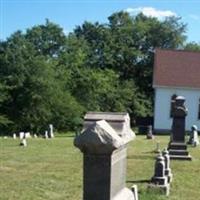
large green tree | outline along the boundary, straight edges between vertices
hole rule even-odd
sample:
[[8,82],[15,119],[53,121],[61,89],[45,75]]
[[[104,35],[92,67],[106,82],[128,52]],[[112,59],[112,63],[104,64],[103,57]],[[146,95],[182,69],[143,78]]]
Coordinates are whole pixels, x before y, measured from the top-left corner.
[[191,50],[199,50],[199,45],[195,43],[188,44],[184,47],[185,38],[185,25],[181,22],[179,18],[171,17],[161,21],[155,18],[147,17],[142,14],[135,16],[131,16],[125,12],[117,12],[108,17],[108,23],[105,24],[85,22],[81,25],[76,27],[74,31],[67,36],[63,33],[63,29],[58,25],[46,20],[45,24],[35,26],[29,29],[24,33],[17,31],[5,41],[0,43],[0,128],[6,128],[13,131],[30,130],[34,132],[41,132],[45,130],[50,122],[59,130],[75,129],[80,125],[83,114],[87,111],[127,111],[134,117],[152,115],[153,95],[152,83],[153,65],[153,59],[155,48],[183,48]]
[[26,39],[26,35],[24,35],[20,32],[17,32],[11,36],[6,43],[2,43],[0,76],[5,85],[8,89],[7,93],[9,97],[6,101],[2,102],[1,109],[14,123],[9,130],[18,131],[22,130],[26,131],[30,130],[34,132],[44,131],[47,128],[49,123],[54,123],[56,128],[61,129],[67,129],[75,127],[79,119],[83,110],[82,108],[65,88],[62,77],[59,78],[55,72],[55,62],[46,58],[46,55],[39,55],[33,43]]

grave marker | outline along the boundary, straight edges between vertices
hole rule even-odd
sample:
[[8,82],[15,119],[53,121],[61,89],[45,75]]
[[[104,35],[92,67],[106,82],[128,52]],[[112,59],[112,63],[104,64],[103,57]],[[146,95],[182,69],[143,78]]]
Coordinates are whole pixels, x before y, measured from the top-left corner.
[[165,163],[164,158],[160,152],[156,159],[155,166],[154,176],[153,176],[151,180],[151,185],[150,183],[149,188],[158,190],[158,191],[163,193],[168,196],[169,194],[169,192],[170,186],[168,182],[168,178],[165,174]]
[[191,128],[190,138],[189,139],[188,144],[190,144],[194,146],[195,148],[198,144],[199,145],[198,133],[197,129],[198,130],[197,126],[195,125],[194,124]]
[[114,128],[110,124],[104,120],[97,121],[97,116],[93,122],[88,123],[88,121],[84,124],[84,128],[81,134],[74,139],[74,145],[80,149],[83,153],[84,161],[83,168],[83,199],[86,200],[136,200],[135,196],[138,196],[135,194],[125,186],[126,172],[127,143],[134,138],[126,136],[124,131],[123,134],[118,134]]
[[169,153],[170,157],[170,159],[189,160],[191,160],[192,159],[187,150],[187,146],[185,142],[185,120],[188,111],[184,104],[185,102],[185,98],[181,96],[177,96],[175,100],[175,104],[173,110],[173,116],[172,129],[172,133],[170,138],[170,142],[168,146]]

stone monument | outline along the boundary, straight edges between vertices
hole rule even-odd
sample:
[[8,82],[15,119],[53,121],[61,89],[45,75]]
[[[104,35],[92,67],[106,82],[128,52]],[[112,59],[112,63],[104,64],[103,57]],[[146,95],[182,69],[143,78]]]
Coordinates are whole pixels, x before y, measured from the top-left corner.
[[168,182],[168,178],[165,174],[165,168],[166,170],[164,158],[160,152],[156,159],[155,166],[155,170],[154,175],[151,180],[151,184],[148,186],[151,188],[157,189],[159,191],[163,193],[168,196],[169,194],[169,192],[170,186]]
[[31,136],[30,132],[25,132],[24,135],[25,133],[25,138],[31,138]]
[[86,125],[85,126],[81,134],[76,137],[74,141],[74,145],[80,149],[83,153],[84,160],[83,169],[83,200],[136,200],[136,195],[129,189],[125,186],[126,172],[127,143],[134,138],[124,135],[129,133],[118,134],[115,130],[107,121],[103,120],[95,120],[91,123]]
[[46,139],[50,138],[48,136],[48,131],[46,129],[44,137]]
[[189,154],[187,150],[187,146],[185,142],[185,119],[187,115],[187,109],[184,104],[185,102],[185,98],[181,96],[177,96],[175,100],[175,104],[173,110],[173,114],[172,131],[170,139],[170,142],[168,146],[169,156],[170,154],[170,159],[190,160],[191,160],[191,156]]
[[190,138],[189,139],[188,144],[190,144],[194,146],[195,148],[198,144],[199,145],[198,133],[198,129],[196,125],[193,125],[191,128]]
[[24,132],[20,132],[19,135],[20,140],[22,140],[24,137],[25,133]]
[[122,112],[87,112],[84,118],[83,130],[82,131],[86,129],[89,125],[93,124],[95,121],[104,120],[116,131],[118,135],[124,138],[126,137],[129,139],[130,137],[133,138],[135,137],[135,133],[131,130],[130,122],[130,118],[128,113]]
[[170,165],[170,160],[169,153],[167,149],[164,149],[162,153],[163,157],[164,157],[165,167],[165,175],[167,178],[168,179],[168,183],[171,183],[172,182],[172,178],[173,176],[171,172]]
[[26,147],[27,145],[27,141],[26,140],[25,133],[22,139],[21,138],[20,146]]
[[53,127],[53,125],[51,124],[49,124],[49,138],[54,138]]
[[152,130],[152,126],[150,124],[147,129],[147,133],[146,138],[149,139],[154,139],[153,131]]
[[16,139],[16,133],[13,133],[13,139]]

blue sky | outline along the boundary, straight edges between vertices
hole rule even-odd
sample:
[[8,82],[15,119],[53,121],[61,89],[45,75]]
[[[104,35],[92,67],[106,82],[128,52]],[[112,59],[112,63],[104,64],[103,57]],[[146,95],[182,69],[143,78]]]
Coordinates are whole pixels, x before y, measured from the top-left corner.
[[200,42],[200,0],[131,0],[62,0],[0,0],[0,39],[4,40],[12,34],[15,30],[20,30],[24,31],[32,26],[44,23],[46,18],[60,25],[66,33],[72,31],[77,25],[81,25],[86,20],[92,22],[98,21],[102,23],[107,23],[107,17],[113,13],[122,10],[127,10],[133,15],[139,12],[142,12],[149,16],[155,16],[161,19],[166,16],[173,15],[182,17],[182,21],[188,24],[187,31],[188,41]]

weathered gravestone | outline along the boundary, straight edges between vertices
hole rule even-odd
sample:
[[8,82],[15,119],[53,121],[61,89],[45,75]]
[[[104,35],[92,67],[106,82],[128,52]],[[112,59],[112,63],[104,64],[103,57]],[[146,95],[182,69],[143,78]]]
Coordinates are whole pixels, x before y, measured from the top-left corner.
[[105,120],[117,133],[121,137],[130,139],[130,137],[135,137],[135,133],[131,130],[130,122],[130,118],[128,113],[118,112],[120,113],[114,112],[87,112],[85,116],[84,117],[84,123],[82,132],[84,130],[90,125],[97,121],[101,120]]
[[191,128],[190,138],[189,139],[188,144],[190,144],[194,146],[195,148],[198,144],[199,145],[198,133],[198,129],[196,125],[193,125]]
[[49,138],[54,138],[53,125],[51,124],[49,124]]
[[170,187],[168,180],[168,176],[165,175],[165,168],[166,170],[165,164],[165,160],[161,153],[160,152],[156,159],[155,166],[154,176],[153,176],[151,180],[151,185],[150,183],[149,188],[154,189],[158,190],[157,191],[162,193],[168,196],[169,195],[169,191]]
[[27,141],[26,140],[25,133],[22,139],[21,138],[20,146],[26,147],[27,145]]
[[31,138],[30,132],[25,132],[24,135],[25,133],[25,138]]
[[173,110],[173,116],[172,129],[172,133],[170,139],[171,140],[168,146],[169,153],[170,157],[170,159],[191,160],[191,156],[189,154],[187,150],[187,146],[185,142],[185,119],[187,115],[187,109],[184,104],[185,102],[185,98],[181,96],[177,96],[175,100],[175,104]]
[[167,149],[164,149],[162,153],[164,159],[165,165],[165,176],[167,176],[168,182],[169,183],[173,182],[172,181],[172,178],[173,176],[171,172],[170,165],[170,160],[169,153]]
[[20,132],[19,135],[20,140],[22,140],[24,138],[25,134],[24,132]]
[[154,139],[153,131],[152,130],[152,126],[150,124],[147,129],[147,133],[146,138],[149,139]]
[[86,122],[88,127],[85,126],[82,133],[74,139],[74,145],[82,151],[84,155],[83,174],[83,199],[86,200],[135,200],[135,196],[138,194],[135,194],[125,186],[126,172],[127,143],[133,139],[133,135],[126,136],[127,132],[119,135],[111,126],[111,125],[104,120],[96,121],[96,120],[89,124]]
[[16,139],[16,133],[13,133],[13,139]]
[[50,138],[48,136],[48,132],[49,131],[45,130],[44,138],[46,139]]

